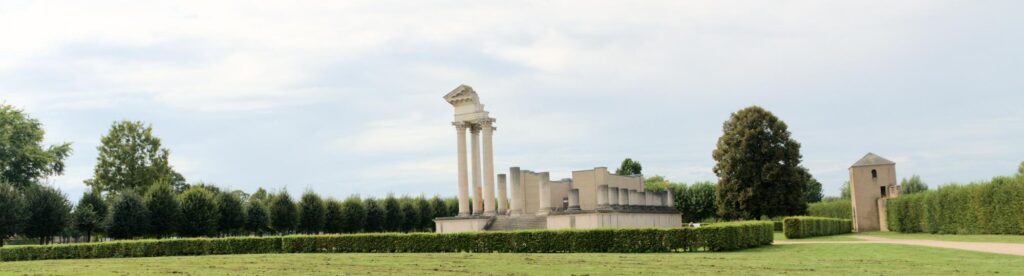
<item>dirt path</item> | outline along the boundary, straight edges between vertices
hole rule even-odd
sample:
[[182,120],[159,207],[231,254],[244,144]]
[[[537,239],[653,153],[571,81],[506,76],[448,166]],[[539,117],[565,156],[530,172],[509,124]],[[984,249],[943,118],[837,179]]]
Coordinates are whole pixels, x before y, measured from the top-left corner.
[[787,240],[775,241],[774,244],[855,244],[862,243],[912,245],[954,249],[983,252],[1013,255],[1024,256],[1024,244],[1004,243],[966,242],[938,241],[934,240],[915,240],[893,239],[869,236],[856,235],[852,237],[862,240],[860,241],[799,241]]

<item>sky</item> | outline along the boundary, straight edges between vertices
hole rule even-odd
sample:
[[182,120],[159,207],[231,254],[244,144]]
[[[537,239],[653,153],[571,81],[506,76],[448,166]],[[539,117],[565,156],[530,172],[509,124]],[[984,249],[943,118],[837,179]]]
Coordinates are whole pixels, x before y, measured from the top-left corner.
[[626,157],[641,161],[645,176],[660,175],[679,182],[714,180],[712,151],[730,114],[749,105],[763,106],[785,121],[801,148],[804,165],[823,183],[825,195],[838,195],[849,166],[870,151],[896,162],[898,178],[919,174],[928,185],[982,180],[1013,173],[1024,158],[1024,20],[1021,1],[272,1],[258,2],[212,1],[2,1],[0,9],[0,101],[20,108],[44,124],[47,144],[71,142],[74,150],[64,174],[45,180],[76,199],[87,189],[82,180],[91,178],[100,139],[116,120],[146,121],[170,151],[171,165],[188,179],[251,192],[260,187],[297,193],[310,190],[336,198],[393,194],[454,196],[457,192],[455,132],[451,107],[441,97],[462,83],[472,86],[497,122],[493,144],[496,172],[507,172],[510,166],[550,172],[553,179],[570,177],[571,171],[603,166],[614,169]]

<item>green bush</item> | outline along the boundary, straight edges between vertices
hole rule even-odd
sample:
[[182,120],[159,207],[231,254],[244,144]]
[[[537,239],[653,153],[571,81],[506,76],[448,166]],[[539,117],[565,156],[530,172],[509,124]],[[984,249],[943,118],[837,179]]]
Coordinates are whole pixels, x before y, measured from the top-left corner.
[[947,185],[935,190],[921,192],[889,199],[887,203],[887,223],[891,231],[910,233],[919,232],[942,234],[1024,234],[1024,177],[996,177],[992,181],[975,183],[968,185]]
[[276,253],[417,252],[504,252],[527,253],[590,252],[639,253],[643,252],[710,251],[729,251],[772,244],[773,239],[772,222],[731,222],[697,228],[560,230],[458,233],[453,234],[419,233],[404,234],[395,233],[329,235],[301,235],[278,237],[257,237],[212,239],[202,238],[124,241],[41,246],[25,246],[0,248],[0,261],[21,261],[30,260],[141,257],[196,255]]
[[788,217],[783,220],[784,227],[783,231],[786,237],[792,239],[805,238],[810,237],[834,235],[848,233],[852,232],[852,220],[848,219],[842,219],[819,217],[800,216],[796,217]]
[[838,200],[826,201],[808,204],[808,216],[836,218],[841,219],[852,219],[852,207],[850,199],[844,199],[842,200]]

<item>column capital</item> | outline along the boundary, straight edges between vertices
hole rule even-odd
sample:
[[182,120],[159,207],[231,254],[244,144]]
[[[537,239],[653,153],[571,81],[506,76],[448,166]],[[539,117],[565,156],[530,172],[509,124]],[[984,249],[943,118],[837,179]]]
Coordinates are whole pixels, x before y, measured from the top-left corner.
[[496,122],[496,119],[492,118],[483,118],[485,119],[480,119],[474,122],[479,127],[485,130],[495,131],[497,128],[492,125]]
[[471,124],[467,122],[452,122],[452,125],[459,131],[464,131],[471,126]]

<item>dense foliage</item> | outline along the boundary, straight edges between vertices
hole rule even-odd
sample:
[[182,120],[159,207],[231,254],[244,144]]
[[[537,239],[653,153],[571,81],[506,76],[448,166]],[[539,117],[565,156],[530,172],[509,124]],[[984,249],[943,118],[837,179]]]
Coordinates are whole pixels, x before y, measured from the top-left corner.
[[120,193],[114,197],[107,220],[107,233],[111,238],[120,239],[124,239],[143,236],[147,233],[149,225],[149,212],[143,200],[138,194],[129,191]]
[[892,198],[887,201],[887,218],[888,226],[891,231],[906,232],[921,232],[943,234],[1024,234],[1024,175],[1013,177],[997,177],[989,181],[963,185],[945,185],[935,190],[916,193]]
[[150,227],[149,225],[150,234],[158,238],[172,235],[177,231],[182,216],[180,205],[172,188],[169,183],[157,183],[150,188],[145,197],[145,204],[149,213]]
[[168,161],[169,152],[166,148],[162,148],[160,139],[152,134],[152,127],[138,121],[120,121],[114,123],[108,133],[101,138],[101,144],[98,148],[99,153],[94,171],[94,177],[86,182],[95,189],[115,193],[130,189],[142,194],[153,183],[160,181],[169,181],[180,176],[173,172]]
[[25,219],[27,219],[27,204],[21,191],[20,191],[13,186],[3,181],[0,181],[0,248],[4,245],[5,240],[21,232],[24,225]]
[[809,237],[835,235],[849,233],[852,231],[852,219],[842,219],[804,216],[797,217],[788,217],[783,220],[783,231],[785,236],[790,239],[806,238]]
[[71,209],[70,203],[60,191],[50,187],[38,185],[34,185],[25,189],[25,197],[27,204],[27,219],[24,225],[23,233],[26,237],[39,239],[41,243],[49,243],[52,237],[56,236],[69,225]]
[[230,238],[209,239],[205,238],[165,240],[126,241],[99,243],[40,246],[24,246],[0,249],[0,261],[21,261],[30,260],[141,257],[226,254],[357,252],[509,252],[522,253],[595,252],[638,253],[644,252],[705,251],[727,251],[769,245],[773,240],[772,224],[768,222],[734,222],[698,228],[566,230],[544,231],[484,232],[449,234],[423,233],[403,234],[399,233]]
[[214,236],[217,232],[219,228],[219,210],[216,202],[213,193],[202,187],[195,186],[190,188],[179,196],[181,208],[182,217],[179,234],[186,237]]
[[719,178],[717,203],[719,215],[726,219],[750,219],[804,214],[806,210],[805,192],[807,177],[805,172],[800,166],[801,159],[800,146],[791,136],[786,124],[768,111],[760,107],[752,106],[733,113],[723,125],[723,134],[718,140],[717,146],[712,155],[716,162],[714,172]]
[[824,217],[844,219],[852,219],[852,202],[848,199],[838,199],[834,200],[829,200],[821,202],[812,203],[808,205],[808,215],[816,217]]
[[714,218],[716,214],[716,184],[712,182],[697,182],[690,185],[681,183],[670,185],[669,188],[673,193],[676,209],[681,213],[684,222],[699,222]]
[[251,197],[245,206],[246,212],[246,222],[245,229],[249,232],[259,236],[271,232],[270,223],[270,215],[268,209],[260,198]]
[[908,179],[906,178],[902,179],[900,185],[900,189],[901,195],[906,195],[926,191],[928,190],[928,186],[922,181],[918,175],[914,175]]
[[298,218],[298,209],[287,191],[282,191],[282,192],[274,196],[269,206],[271,226],[273,230],[280,234],[291,233],[295,228]]
[[43,177],[62,174],[64,167],[64,161],[72,152],[69,142],[45,147],[42,143],[45,133],[40,122],[30,117],[23,111],[6,104],[0,103],[0,182],[5,182],[21,189],[31,186],[38,180]]
[[299,204],[299,216],[297,228],[298,232],[308,234],[314,234],[318,233],[323,229],[325,220],[325,206],[323,200],[317,195],[311,191],[307,191],[302,197]]
[[638,175],[642,173],[642,165],[637,161],[635,161],[630,158],[627,158],[622,161],[619,168],[615,172],[616,175]]

